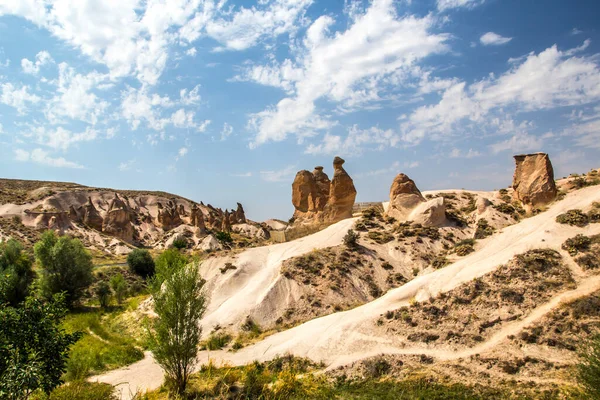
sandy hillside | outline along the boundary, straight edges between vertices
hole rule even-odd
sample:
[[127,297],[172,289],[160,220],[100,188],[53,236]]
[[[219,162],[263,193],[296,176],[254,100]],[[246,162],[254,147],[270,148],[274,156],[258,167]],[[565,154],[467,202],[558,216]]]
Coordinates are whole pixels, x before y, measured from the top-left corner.
[[[543,318],[565,302],[588,296],[600,289],[600,277],[577,266],[561,246],[569,238],[578,234],[591,235],[600,234],[600,224],[591,224],[581,228],[559,224],[555,221],[557,216],[571,209],[589,210],[593,201],[600,201],[600,186],[573,191],[546,211],[499,230],[482,245],[476,246],[476,251],[443,268],[419,276],[402,286],[391,290],[383,296],[360,307],[314,319],[291,329],[270,336],[260,342],[235,352],[221,351],[199,354],[201,360],[209,358],[238,365],[253,361],[270,359],[278,354],[290,353],[326,362],[330,369],[382,353],[402,355],[424,354],[439,360],[449,362],[491,351],[506,344],[507,338],[515,335]],[[524,308],[521,315],[503,324],[476,344],[460,344],[411,342],[381,328],[378,322],[385,314],[410,305],[411,301],[424,302],[467,285],[476,278],[488,279],[489,274],[510,264],[514,257],[536,249],[556,250],[560,255],[560,265],[567,269],[563,284],[555,286],[556,293],[541,303],[533,303]],[[354,220],[345,220],[321,232],[293,242],[249,250],[230,260],[243,268],[233,271],[240,275],[235,279],[229,279],[220,272],[223,260],[215,260],[203,267],[204,275],[216,277],[211,284],[223,290],[222,296],[213,298],[203,324],[209,328],[215,323],[238,320],[257,307],[264,312],[287,300],[281,293],[293,293],[293,290],[282,290],[282,280],[277,271],[284,260],[318,248],[337,245]],[[113,384],[122,384],[130,388],[157,388],[162,380],[162,371],[149,357],[134,365],[93,378]],[[277,299],[277,302],[264,302],[268,298]],[[143,377],[138,373],[143,368]]]

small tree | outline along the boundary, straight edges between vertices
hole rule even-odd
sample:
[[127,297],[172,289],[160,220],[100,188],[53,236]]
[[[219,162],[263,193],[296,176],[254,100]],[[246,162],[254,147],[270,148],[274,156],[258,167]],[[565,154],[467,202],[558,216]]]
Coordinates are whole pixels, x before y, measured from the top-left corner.
[[23,252],[23,246],[12,238],[5,242],[0,242],[0,303],[6,303],[15,306],[25,300],[29,292],[29,286],[34,277],[34,273],[32,269],[32,260],[27,254]]
[[155,359],[164,370],[171,382],[176,393],[181,396],[185,391],[189,376],[197,362],[196,357],[200,340],[201,330],[198,324],[205,310],[205,298],[201,291],[205,281],[200,277],[198,265],[191,264],[186,267],[179,269],[166,279],[163,286],[153,290],[154,310],[158,316],[154,321],[154,331],[150,333],[151,345]]
[[112,293],[109,284],[103,281],[102,281],[100,282],[99,282],[95,289],[95,293],[98,299],[99,303],[102,308],[107,308],[110,302],[110,298]]
[[155,274],[151,281],[151,285],[157,288],[161,286],[164,281],[170,277],[173,273],[186,266],[190,259],[184,254],[175,249],[167,249],[158,256],[156,260],[156,269]]
[[155,272],[155,263],[151,255],[148,250],[142,249],[135,249],[127,256],[127,263],[129,267],[130,271],[144,278],[147,278],[153,276]]
[[69,347],[79,339],[80,333],[67,334],[59,327],[66,313],[64,294],[55,295],[48,303],[31,297],[26,300],[21,307],[15,308],[5,305],[0,305],[0,359],[0,399],[27,399],[35,390],[40,389],[48,394],[61,383],[61,375],[64,373]]
[[110,284],[112,289],[115,294],[118,304],[121,304],[126,294],[127,290],[127,283],[121,273],[114,275],[110,280]]
[[67,236],[57,237],[53,231],[46,231],[35,245],[34,250],[37,261],[42,268],[40,279],[40,287],[43,295],[49,299],[55,294],[65,292],[67,305],[73,306],[82,296],[84,291],[93,281],[92,271],[93,265],[91,257],[80,241]]
[[580,354],[580,361],[577,366],[578,374],[578,379],[586,394],[588,394],[590,399],[596,399],[600,398],[600,334],[594,337],[583,345]]
[[359,234],[358,234],[353,230],[351,228],[343,238],[343,241],[346,246],[352,248],[357,246],[357,241],[359,237]]

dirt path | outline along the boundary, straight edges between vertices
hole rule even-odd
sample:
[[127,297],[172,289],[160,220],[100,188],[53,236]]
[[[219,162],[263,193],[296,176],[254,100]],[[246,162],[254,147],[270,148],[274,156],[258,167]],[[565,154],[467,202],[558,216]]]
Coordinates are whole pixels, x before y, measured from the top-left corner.
[[[448,348],[404,347],[404,343],[395,343],[393,338],[378,335],[372,328],[372,322],[385,312],[407,305],[413,299],[423,301],[442,292],[447,292],[464,283],[493,271],[516,255],[535,248],[547,248],[560,249],[560,245],[568,238],[580,233],[588,235],[600,233],[600,224],[592,224],[584,228],[577,228],[558,224],[554,221],[557,215],[573,208],[586,208],[594,201],[600,201],[600,186],[583,189],[570,194],[563,200],[553,205],[548,211],[504,229],[487,242],[485,247],[451,265],[427,275],[423,275],[371,302],[351,310],[332,314],[312,320],[286,331],[275,334],[256,344],[234,353],[223,351],[198,353],[202,363],[210,357],[218,363],[225,362],[235,365],[241,365],[257,360],[262,361],[270,359],[279,354],[290,353],[326,363],[331,368],[382,353],[399,354],[425,354],[444,360],[466,357],[492,349],[509,335],[514,334],[554,309],[563,301],[571,300],[591,293],[600,287],[600,277],[588,278],[580,281],[577,289],[560,294],[547,303],[535,309],[528,317],[507,325],[485,342],[472,348],[456,350]],[[272,274],[283,257],[297,255],[301,251],[308,252],[313,244],[321,245],[332,236],[340,240],[341,229],[333,229],[327,233],[319,232],[317,241],[312,237],[305,238],[305,245],[296,243],[272,252],[267,249],[266,261],[268,273],[261,271],[261,285],[247,282],[239,288],[240,292],[227,293],[236,298],[235,302],[224,301],[228,307],[213,309],[213,319],[218,322],[218,310],[231,312],[232,307],[244,308],[246,301],[255,302],[265,294],[278,277],[278,273]],[[110,372],[92,379],[130,388],[151,389],[157,388],[162,383],[162,370],[149,357],[125,369]],[[123,399],[129,399],[127,393],[123,393]]]

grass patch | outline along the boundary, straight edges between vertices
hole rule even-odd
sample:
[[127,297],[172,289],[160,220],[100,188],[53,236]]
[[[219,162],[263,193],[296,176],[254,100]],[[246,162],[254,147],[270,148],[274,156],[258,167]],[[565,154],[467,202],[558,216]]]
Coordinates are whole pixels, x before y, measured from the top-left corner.
[[232,337],[231,335],[224,333],[217,333],[215,334],[211,334],[207,340],[200,346],[202,350],[206,349],[211,350],[219,350],[226,346],[231,341]]

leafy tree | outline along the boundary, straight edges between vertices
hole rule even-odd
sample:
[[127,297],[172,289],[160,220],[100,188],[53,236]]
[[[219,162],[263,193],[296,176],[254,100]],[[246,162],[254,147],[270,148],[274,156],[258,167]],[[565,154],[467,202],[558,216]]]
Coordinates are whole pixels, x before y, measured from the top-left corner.
[[109,284],[103,281],[99,282],[97,286],[96,285],[95,293],[99,301],[101,308],[105,308],[109,305],[110,301],[110,297],[112,293]]
[[154,310],[158,316],[154,321],[154,330],[150,333],[151,345],[155,359],[165,371],[171,382],[176,393],[180,395],[184,393],[189,377],[196,363],[197,349],[200,341],[201,329],[198,324],[205,310],[205,298],[202,292],[204,282],[199,273],[199,267],[195,264],[191,264],[186,267],[177,269],[164,282],[164,286],[153,289]]
[[15,306],[25,300],[29,292],[29,287],[34,277],[34,273],[32,269],[32,259],[24,252],[21,244],[13,239],[4,242],[0,242],[0,303],[6,303]]
[[118,303],[121,304],[124,298],[127,291],[127,283],[121,273],[114,275],[110,280],[110,285],[115,294]]
[[158,256],[156,260],[156,268],[154,277],[151,281],[151,285],[157,288],[176,271],[188,264],[189,258],[184,254],[175,249],[167,249]]
[[33,297],[28,297],[21,307],[17,308],[6,305],[0,305],[0,359],[0,398],[13,400],[27,399],[35,390],[40,389],[49,394],[61,381],[60,376],[64,373],[69,347],[79,339],[80,333],[67,334],[60,328],[60,324],[66,313],[65,300],[65,294],[57,294],[48,303]]
[[586,394],[588,394],[590,399],[596,399],[600,398],[600,334],[598,334],[589,341],[584,344],[580,353],[580,361],[577,366],[578,372],[578,379]]
[[66,293],[66,302],[72,307],[82,296],[85,290],[93,281],[92,271],[93,265],[91,257],[80,241],[67,236],[57,237],[53,231],[46,231],[35,245],[34,251],[37,261],[41,267],[40,287],[43,295],[49,299],[55,294],[62,292]]
[[144,278],[147,278],[153,276],[155,272],[155,263],[151,255],[148,250],[142,249],[135,249],[127,256],[127,263],[129,267],[130,271]]

